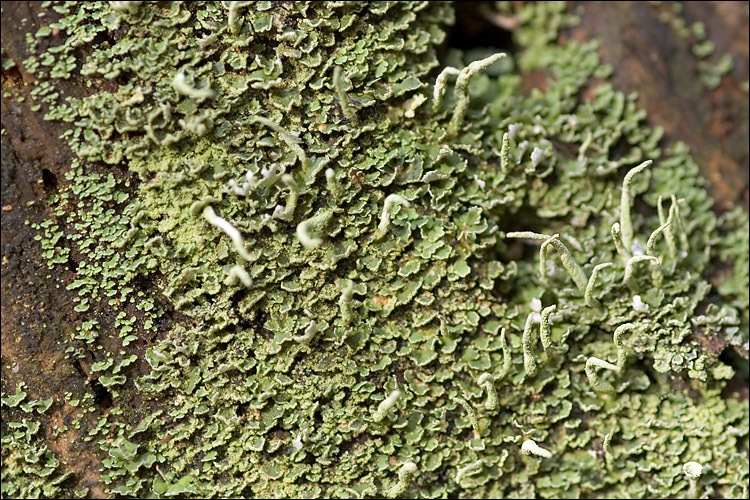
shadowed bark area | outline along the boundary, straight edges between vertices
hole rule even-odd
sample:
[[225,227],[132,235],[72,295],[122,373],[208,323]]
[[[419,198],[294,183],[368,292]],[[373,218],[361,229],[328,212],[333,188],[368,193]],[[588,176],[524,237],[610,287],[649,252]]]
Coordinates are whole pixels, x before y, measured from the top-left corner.
[[[25,33],[35,32],[40,4],[29,2],[13,2],[2,5],[2,60],[10,59],[16,62],[16,66],[2,71],[2,136],[0,141],[2,158],[2,285],[1,289],[2,363],[2,391],[9,394],[22,381],[26,382],[28,396],[35,399],[54,397],[55,403],[42,417],[46,443],[60,458],[66,470],[74,474],[77,488],[90,487],[93,497],[105,497],[97,471],[101,465],[98,447],[91,443],[84,443],[85,427],[53,437],[54,430],[80,416],[80,410],[61,401],[65,391],[76,392],[85,389],[88,380],[65,355],[65,341],[74,325],[72,295],[61,286],[73,273],[69,269],[61,275],[50,277],[39,245],[33,241],[35,231],[25,224],[26,220],[38,223],[55,217],[41,201],[59,186],[72,157],[70,149],[57,138],[63,130],[58,126],[43,121],[43,110],[33,112],[28,96],[35,78],[25,70],[21,62],[27,56]],[[73,91],[77,85],[74,81],[64,92]],[[93,417],[83,419],[88,425],[93,424]],[[4,420],[11,416],[4,408]]]
[[[74,359],[64,352],[70,345],[84,346],[83,341],[70,341],[82,320],[74,309],[76,292],[65,289],[76,277],[75,269],[82,259],[73,251],[67,264],[50,272],[40,244],[33,239],[38,232],[29,226],[57,219],[48,201],[51,194],[63,190],[68,182],[65,178],[74,155],[60,136],[65,131],[65,124],[44,121],[47,104],[34,112],[30,94],[36,78],[24,68],[23,61],[29,56],[26,36],[57,17],[52,9],[42,9],[42,2],[4,2],[2,8],[2,60],[13,60],[15,65],[2,71],[2,134],[0,141],[2,157],[1,227],[2,277],[0,315],[2,331],[2,393],[11,395],[20,382],[24,381],[28,400],[53,398],[53,404],[39,419],[45,443],[61,461],[60,469],[71,474],[64,484],[75,490],[87,489],[90,498],[107,498],[100,476],[101,460],[107,457],[94,440],[85,441],[88,432],[115,407],[136,424],[141,417],[153,411],[152,402],[142,400],[130,377],[117,403],[97,379],[98,375],[89,368],[100,359],[101,353],[86,348],[86,359]],[[120,335],[114,328],[114,318],[121,308],[100,306],[96,315],[104,319],[99,340],[104,344],[118,344]],[[73,78],[58,83],[56,89],[63,96],[83,96],[89,93],[85,78]],[[126,369],[130,375],[141,375],[150,369],[142,356],[153,339],[140,339],[130,345],[138,355],[138,361]],[[65,394],[94,393],[96,412],[87,413],[65,401]],[[87,170],[110,173],[119,179],[127,178],[137,185],[136,176],[123,170],[89,163]],[[16,409],[3,408],[3,434],[7,421],[16,419]],[[168,332],[173,312],[166,306],[162,332]],[[145,280],[141,288],[152,296],[159,293],[150,280]],[[97,91],[115,85],[107,81],[97,81]],[[53,33],[42,48],[60,43]],[[125,310],[129,315],[139,315],[140,311],[130,307]],[[69,246],[64,234],[59,244]],[[78,428],[70,425],[75,419],[81,422]]]
[[[742,203],[747,212],[749,203],[748,186],[749,163],[748,148],[748,94],[740,87],[748,78],[748,26],[745,2],[684,2],[684,11],[678,14],[671,11],[671,1],[655,7],[643,2],[576,2],[568,8],[581,14],[581,23],[568,34],[575,40],[599,40],[601,60],[613,66],[612,84],[623,92],[637,91],[639,95],[638,105],[647,111],[650,125],[664,127],[666,144],[679,140],[688,144],[703,173],[711,182],[710,191],[721,211]],[[733,68],[712,91],[701,83],[699,76],[699,59],[691,52],[697,40],[692,35],[682,38],[670,23],[658,20],[660,15],[665,19],[679,17],[687,28],[697,22],[704,23],[707,39],[715,44],[714,53],[706,59],[713,62],[723,54],[732,54]]]
[[[2,361],[2,391],[9,394],[23,380],[31,399],[55,398],[53,405],[41,418],[46,444],[59,456],[63,469],[74,474],[68,481],[75,489],[90,488],[89,495],[97,499],[106,496],[97,472],[104,457],[96,442],[85,442],[83,438],[113,404],[88,367],[97,358],[75,361],[64,355],[72,332],[80,321],[74,310],[74,293],[64,287],[73,280],[76,254],[62,272],[49,272],[40,245],[33,240],[37,232],[24,222],[38,223],[56,218],[46,201],[49,195],[65,186],[65,176],[74,155],[60,138],[64,126],[42,120],[47,106],[33,112],[29,94],[35,77],[24,69],[22,61],[28,56],[26,37],[55,16],[51,10],[44,9],[46,17],[40,19],[41,2],[5,2],[2,14],[2,60],[14,60],[15,66],[2,70],[2,213],[2,282],[1,291]],[[666,143],[681,140],[689,144],[705,176],[711,181],[711,193],[723,211],[740,202],[748,210],[748,95],[741,87],[748,74],[748,27],[743,2],[704,2],[686,3],[683,15],[689,23],[702,20],[718,54],[732,53],[735,66],[714,91],[704,87],[697,78],[697,60],[691,53],[692,40],[678,37],[668,25],[658,20],[659,10],[643,3],[581,2],[570,6],[581,11],[581,24],[567,35],[578,40],[599,40],[602,59],[614,67],[613,84],[617,90],[640,92],[639,106],[649,112],[649,125],[664,126]],[[64,402],[63,393],[91,390],[98,394],[99,413],[82,415],[80,410]],[[82,96],[88,93],[85,80],[72,78],[55,89],[63,95]],[[135,418],[148,412],[136,391],[126,390],[122,399]],[[140,360],[129,369],[140,374],[149,369],[143,360],[147,339],[134,344]],[[82,418],[81,427],[56,435],[53,431],[74,418]],[[470,43],[460,43],[454,37],[484,30],[467,28],[457,30],[451,43],[466,49]],[[459,22],[477,22],[478,16],[458,15]],[[117,332],[103,328],[102,339],[119,337]],[[101,311],[101,315],[114,315],[119,311]],[[113,173],[120,178],[130,175],[121,171]],[[55,44],[54,34],[43,43]],[[111,172],[111,167],[95,167],[91,168]],[[146,281],[144,290],[154,286]]]

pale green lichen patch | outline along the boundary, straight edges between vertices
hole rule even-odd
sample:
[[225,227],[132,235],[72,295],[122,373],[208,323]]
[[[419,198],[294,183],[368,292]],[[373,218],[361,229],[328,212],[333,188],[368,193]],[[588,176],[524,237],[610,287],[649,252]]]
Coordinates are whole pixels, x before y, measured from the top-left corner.
[[[53,403],[53,399],[39,400],[29,399],[22,382],[16,389],[14,394],[2,397],[2,410],[7,427],[3,426],[2,447],[2,466],[3,474],[2,497],[21,498],[59,497],[63,491],[60,486],[71,474],[65,473],[56,454],[43,442],[40,422],[34,416],[34,412],[41,414],[45,413]],[[22,478],[24,480],[8,481],[4,478]],[[22,418],[8,421],[8,415]]]
[[[739,212],[718,220],[685,145],[660,150],[661,131],[648,129],[634,99],[603,83],[586,99],[578,98],[593,77],[606,77],[592,44],[551,45],[556,29],[544,33],[540,43],[527,43],[533,33],[572,22],[560,5],[527,5],[520,13],[521,68],[545,65],[551,74],[546,90],[523,95],[512,65],[489,66],[487,54],[451,52],[448,63],[468,77],[433,88],[440,72],[436,52],[454,15],[449,4],[420,2],[236,3],[174,3],[169,4],[57,6],[64,17],[55,25],[68,36],[51,59],[73,57],[83,73],[114,80],[118,90],[56,103],[48,117],[71,122],[67,137],[80,158],[71,170],[70,191],[53,200],[80,263],[75,270],[80,312],[86,319],[74,335],[100,355],[91,369],[119,405],[129,393],[149,400],[155,411],[113,412],[91,431],[102,451],[102,481],[119,496],[261,497],[444,496],[490,497],[679,496],[690,488],[681,468],[690,460],[704,464],[701,490],[717,496],[740,497],[749,474],[738,446],[747,442],[748,407],[719,395],[733,369],[700,340],[714,337],[737,347],[747,340],[747,305],[737,284],[725,278],[719,288],[721,304],[706,308],[712,255],[746,270]],[[650,252],[658,263],[628,268],[613,242],[611,227],[622,218],[624,175],[646,159],[655,163],[628,183],[630,254]],[[684,224],[670,225],[676,252],[664,237],[648,239],[662,224],[657,204],[674,194]],[[113,177],[86,172],[94,159],[124,165],[140,177],[135,190]],[[98,315],[102,306],[138,309],[117,316],[118,339],[102,338]],[[184,315],[170,331],[160,331],[159,291]],[[40,233],[52,266],[59,266],[55,226]],[[111,37],[110,44],[85,56],[75,48],[101,33]],[[597,370],[595,388],[587,375],[587,360],[595,358],[615,369]],[[157,340],[135,355],[131,336]],[[131,284],[152,275],[151,297]],[[549,243],[561,256],[543,250],[542,272],[536,244]],[[507,237],[522,230],[544,241],[525,241]],[[8,484],[25,485],[29,476],[15,471]],[[613,335],[626,323],[633,323],[632,334]],[[439,93],[441,106],[421,105]],[[545,451],[525,455],[534,441]],[[609,432],[606,456],[601,440]]]

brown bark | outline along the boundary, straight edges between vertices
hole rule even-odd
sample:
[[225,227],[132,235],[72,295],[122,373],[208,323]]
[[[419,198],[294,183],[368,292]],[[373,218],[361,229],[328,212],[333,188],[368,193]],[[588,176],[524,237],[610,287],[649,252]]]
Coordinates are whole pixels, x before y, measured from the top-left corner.
[[[66,187],[65,173],[69,170],[74,154],[60,137],[66,125],[45,121],[46,105],[34,112],[30,93],[36,78],[24,68],[23,62],[29,55],[25,37],[58,16],[50,9],[42,9],[42,2],[4,2],[2,8],[2,58],[14,60],[16,66],[2,70],[2,134],[0,138],[2,186],[0,201],[2,222],[0,238],[2,279],[0,288],[2,379],[2,394],[12,394],[22,380],[26,385],[27,399],[54,399],[54,403],[39,419],[44,442],[62,462],[61,469],[74,475],[64,484],[74,490],[89,488],[89,498],[103,498],[107,496],[98,474],[105,457],[96,441],[84,441],[90,429],[96,428],[98,419],[107,415],[112,405],[111,397],[89,369],[98,354],[88,350],[86,359],[73,359],[64,353],[82,320],[74,310],[76,292],[66,290],[66,285],[74,281],[77,256],[72,253],[68,264],[50,271],[35,236],[39,231],[31,228],[31,224],[56,219],[48,201],[51,194]],[[56,83],[56,89],[61,95],[81,97],[91,92],[82,77]],[[94,393],[97,412],[86,413],[66,402],[64,396],[67,391],[74,394]],[[109,308],[98,315],[113,321],[103,321],[100,340],[118,342],[119,333],[113,329],[115,309]],[[127,410],[140,409],[145,415],[149,412],[137,391],[126,390],[121,407]],[[131,345],[139,353],[139,359],[133,366],[133,372],[144,373],[148,368],[143,356],[147,345],[139,341]],[[87,164],[89,170],[112,173],[119,178],[126,176],[134,180],[134,175],[106,166]],[[42,43],[56,45],[59,41],[54,34]],[[69,424],[76,418],[82,422],[77,429]],[[97,92],[113,83],[99,82]],[[3,409],[4,422],[14,412]],[[63,433],[55,433],[63,427],[68,428]],[[129,309],[129,315],[140,313]]]
[[634,91],[639,93],[639,106],[647,111],[650,125],[664,127],[666,144],[679,140],[688,144],[703,174],[711,183],[710,191],[721,211],[741,203],[747,212],[749,203],[748,184],[749,175],[748,136],[748,94],[741,89],[741,82],[748,80],[748,33],[747,2],[684,2],[684,11],[678,15],[688,27],[699,20],[705,24],[707,38],[714,42],[716,49],[710,60],[728,52],[733,56],[734,67],[715,90],[709,90],[698,79],[698,58],[690,51],[696,40],[692,36],[681,38],[670,25],[659,20],[660,13],[670,11],[672,2],[663,2],[659,7],[642,2],[574,2],[570,10],[581,13],[581,23],[568,34],[579,41],[598,40],[600,45],[599,53],[603,61],[613,66],[612,82],[615,88],[628,93]]

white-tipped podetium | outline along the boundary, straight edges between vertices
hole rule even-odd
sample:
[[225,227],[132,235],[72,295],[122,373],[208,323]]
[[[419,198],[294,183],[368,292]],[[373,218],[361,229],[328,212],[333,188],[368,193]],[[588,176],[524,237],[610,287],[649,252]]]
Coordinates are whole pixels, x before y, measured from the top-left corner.
[[554,455],[550,451],[538,445],[533,439],[528,439],[523,442],[521,449],[524,454],[529,455],[533,455],[542,458],[550,458]]

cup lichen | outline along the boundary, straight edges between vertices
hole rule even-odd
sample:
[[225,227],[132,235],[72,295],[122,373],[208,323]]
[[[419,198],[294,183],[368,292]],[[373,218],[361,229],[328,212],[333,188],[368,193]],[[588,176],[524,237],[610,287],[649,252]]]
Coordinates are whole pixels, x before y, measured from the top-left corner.
[[[115,410],[105,414],[89,393],[69,395],[98,421],[87,431],[101,453],[100,481],[109,495],[166,497],[509,497],[676,496],[686,486],[678,471],[688,459],[712,465],[701,479],[702,494],[738,498],[746,494],[747,404],[721,396],[733,369],[701,340],[718,337],[739,350],[748,339],[746,293],[728,279],[716,288],[709,282],[712,259],[725,259],[747,276],[747,215],[717,218],[686,144],[659,149],[660,132],[648,129],[634,99],[597,80],[608,76],[592,44],[556,44],[557,28],[574,22],[561,2],[497,3],[496,10],[518,18],[518,53],[450,50],[442,62],[436,56],[454,19],[453,5],[441,2],[256,2],[51,3],[61,35],[47,50],[32,39],[33,55],[23,64],[40,81],[37,99],[50,105],[46,118],[70,124],[64,136],[77,156],[50,205],[57,223],[37,227],[50,269],[71,265],[64,278],[82,320],[72,327],[66,357],[100,362],[91,377],[107,383]],[[60,496],[81,491],[83,479],[65,475],[64,459],[40,444],[37,416],[22,408],[14,387],[3,400],[12,421],[3,425],[3,496]],[[82,98],[54,94],[54,83],[74,77],[75,71],[113,83]],[[545,87],[524,95],[518,73],[544,67],[550,77]],[[647,287],[634,265],[645,259],[655,263],[662,277]],[[102,311],[121,308],[112,338],[104,333]],[[564,268],[538,267],[549,245],[558,251]],[[526,252],[513,237],[542,240],[542,253]],[[537,316],[544,353],[534,352]],[[602,453],[596,453],[602,429],[611,429]],[[136,173],[139,183],[131,187],[120,171]],[[149,339],[139,356],[130,343]],[[653,160],[649,178],[634,175]],[[629,329],[627,369],[622,334]],[[637,244],[651,234],[644,256]],[[150,288],[135,284],[156,274]],[[133,394],[143,407],[122,403]],[[661,202],[672,198],[667,220]],[[554,455],[535,442],[553,443]],[[616,351],[617,365],[602,360]],[[644,308],[632,306],[636,290]],[[175,324],[159,328],[170,314]]]

